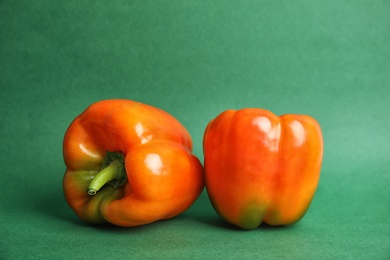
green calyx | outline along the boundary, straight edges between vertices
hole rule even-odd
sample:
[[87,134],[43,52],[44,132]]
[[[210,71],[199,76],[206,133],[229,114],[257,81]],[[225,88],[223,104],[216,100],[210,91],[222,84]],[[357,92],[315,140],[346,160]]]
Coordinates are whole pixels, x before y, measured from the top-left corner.
[[122,153],[114,152],[107,152],[102,165],[101,170],[92,180],[89,185],[88,190],[88,194],[92,196],[96,194],[103,186],[107,184],[112,186],[115,189],[122,186],[127,182],[127,178],[126,171],[124,165],[124,156]]

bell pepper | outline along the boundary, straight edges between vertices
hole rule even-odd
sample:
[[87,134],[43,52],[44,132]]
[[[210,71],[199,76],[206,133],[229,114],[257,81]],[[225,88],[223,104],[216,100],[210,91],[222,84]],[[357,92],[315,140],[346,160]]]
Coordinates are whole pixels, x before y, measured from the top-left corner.
[[164,219],[168,219],[176,216],[190,207],[200,194],[204,186],[203,168],[199,160],[192,152],[192,140],[186,129],[172,116],[163,110],[144,104],[129,100],[104,100],[95,103],[88,107],[85,111],[75,118],[65,133],[63,144],[63,156],[67,168],[63,180],[63,188],[66,200],[69,205],[82,220],[91,223],[111,223],[115,225],[127,227],[143,225]]
[[293,224],[302,218],[310,205],[318,185],[323,153],[323,142],[321,130],[319,125],[311,116],[288,114],[279,117],[269,111],[258,108],[244,108],[246,109],[224,111],[207,125],[204,135],[204,164],[206,189],[212,205],[221,218],[234,225],[244,229],[254,229],[264,222],[272,226]]

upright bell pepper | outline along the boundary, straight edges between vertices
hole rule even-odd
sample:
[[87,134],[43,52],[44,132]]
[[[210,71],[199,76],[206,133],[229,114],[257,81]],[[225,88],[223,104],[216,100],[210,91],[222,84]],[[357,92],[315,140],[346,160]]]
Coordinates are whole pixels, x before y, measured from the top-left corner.
[[249,109],[229,110],[222,113],[209,123],[204,134],[204,160],[206,188],[212,204],[218,214],[228,222],[244,229],[252,229],[257,227],[263,222],[273,225],[285,225],[294,223],[301,219],[310,205],[319,181],[323,152],[323,141],[321,131],[317,122],[309,116],[288,114],[279,117],[265,109]]
[[63,181],[63,187],[66,200],[69,205],[82,220],[92,223],[104,223],[108,222],[120,226],[136,226],[150,223],[158,220],[171,218],[185,211],[198,197],[204,186],[203,169],[197,157],[192,154],[192,140],[186,129],[174,118],[166,112],[148,105],[128,100],[105,100],[93,104],[89,107],[71,123],[64,137],[63,148],[64,161],[67,167]]

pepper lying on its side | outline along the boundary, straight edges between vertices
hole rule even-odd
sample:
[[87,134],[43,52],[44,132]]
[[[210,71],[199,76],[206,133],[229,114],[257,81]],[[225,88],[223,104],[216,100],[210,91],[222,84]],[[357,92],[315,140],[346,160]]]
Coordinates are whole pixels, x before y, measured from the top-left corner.
[[198,159],[191,153],[192,147],[192,141],[188,132],[177,120],[167,113],[159,109],[140,103],[128,100],[105,100],[93,104],[74,120],[65,134],[63,146],[64,161],[67,167],[63,182],[65,197],[70,206],[82,220],[92,223],[103,223],[107,222],[120,226],[136,226],[150,223],[158,220],[171,218],[181,213],[191,206],[200,194],[204,186],[203,169]]

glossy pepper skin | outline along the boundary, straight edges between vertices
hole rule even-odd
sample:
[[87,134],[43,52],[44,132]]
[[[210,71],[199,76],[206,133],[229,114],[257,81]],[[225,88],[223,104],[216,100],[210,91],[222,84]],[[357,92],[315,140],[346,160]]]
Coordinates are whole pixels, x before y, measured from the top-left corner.
[[192,154],[192,141],[188,132],[177,120],[167,113],[157,108],[144,104],[128,100],[104,100],[91,105],[71,123],[66,132],[63,143],[63,154],[65,163],[67,167],[63,181],[63,187],[66,200],[69,205],[82,220],[91,223],[110,223],[124,227],[144,225],[158,220],[172,218],[186,210],[198,197],[204,186],[203,168],[197,157]]
[[244,229],[252,229],[257,227],[263,222],[272,225],[285,225],[294,223],[302,218],[309,206],[315,193],[319,181],[323,152],[323,141],[320,127],[314,119],[305,115],[297,115],[289,114],[278,117],[269,111],[256,108],[247,108],[239,110],[228,110],[222,113],[209,123],[204,134],[204,160],[206,188],[212,204],[218,214],[228,222]]

